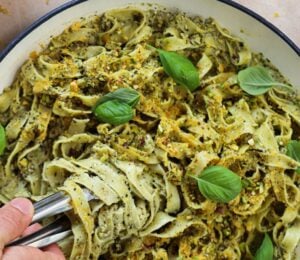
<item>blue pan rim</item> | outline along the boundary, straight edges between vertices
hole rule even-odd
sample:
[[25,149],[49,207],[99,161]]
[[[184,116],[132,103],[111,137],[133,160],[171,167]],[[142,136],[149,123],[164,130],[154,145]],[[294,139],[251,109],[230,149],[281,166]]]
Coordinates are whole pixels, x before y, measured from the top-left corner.
[[[24,30],[9,43],[0,54],[0,62],[2,62],[7,55],[12,51],[17,44],[35,29],[57,14],[71,7],[87,1],[89,0],[72,0],[60,6],[49,12],[34,22],[28,27]],[[253,11],[245,7],[240,4],[230,0],[216,0],[218,1],[235,8],[249,15],[257,20],[273,31],[275,33],[289,45],[295,52],[300,57],[300,48],[284,33],[271,23],[261,16]]]

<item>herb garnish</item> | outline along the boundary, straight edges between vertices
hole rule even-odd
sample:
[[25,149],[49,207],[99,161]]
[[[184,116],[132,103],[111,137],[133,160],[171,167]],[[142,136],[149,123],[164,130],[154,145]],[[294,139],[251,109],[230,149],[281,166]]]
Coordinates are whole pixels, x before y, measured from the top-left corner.
[[265,234],[264,238],[262,243],[256,252],[254,259],[257,260],[272,260],[273,258],[273,251],[274,251],[272,242],[268,234]]
[[278,86],[282,87],[291,88],[291,86],[278,82],[275,81],[272,77],[267,69],[261,66],[252,66],[254,67],[249,67],[243,70],[239,71],[238,76],[238,81],[240,86],[243,90],[249,94],[254,96],[263,94],[267,92],[270,88]]
[[193,91],[199,87],[200,83],[200,78],[199,73],[197,69],[189,59],[185,57],[174,52],[166,51],[161,49],[157,49],[152,46],[148,46],[157,50],[159,54],[160,60],[167,75],[173,78],[175,82],[187,88],[188,90]]
[[93,109],[93,112],[97,119],[102,122],[109,123],[113,125],[119,125],[125,123],[129,121],[133,118],[134,114],[133,108],[138,104],[140,97],[139,93],[133,89],[125,88],[121,88],[113,92],[107,94],[101,97]]
[[2,155],[3,154],[6,147],[6,135],[4,127],[3,127],[0,122],[0,155]]
[[[286,154],[290,157],[294,159],[295,161],[300,162],[300,142],[295,140],[291,140],[287,145],[287,152]],[[299,166],[296,170],[297,173],[300,174],[300,168]]]
[[240,177],[236,174],[230,170],[224,167],[220,166],[210,166],[203,170],[199,176],[190,176],[197,180],[199,190],[204,197],[211,200],[218,202],[226,203],[232,200],[241,192],[242,186],[242,182]]

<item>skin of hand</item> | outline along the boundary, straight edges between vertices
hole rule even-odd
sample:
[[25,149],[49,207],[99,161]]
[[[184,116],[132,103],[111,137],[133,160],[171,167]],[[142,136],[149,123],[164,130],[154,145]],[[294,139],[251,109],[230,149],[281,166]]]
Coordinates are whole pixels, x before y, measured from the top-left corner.
[[22,198],[18,198],[13,200],[1,208],[0,209],[0,259],[5,260],[14,260],[18,259],[27,260],[66,260],[62,252],[57,245],[54,244],[44,248],[41,250],[33,247],[25,246],[15,246],[4,248],[4,245],[18,237],[27,235],[41,228],[40,224],[36,224],[29,226],[31,222],[34,213],[34,209],[32,203],[28,199]]

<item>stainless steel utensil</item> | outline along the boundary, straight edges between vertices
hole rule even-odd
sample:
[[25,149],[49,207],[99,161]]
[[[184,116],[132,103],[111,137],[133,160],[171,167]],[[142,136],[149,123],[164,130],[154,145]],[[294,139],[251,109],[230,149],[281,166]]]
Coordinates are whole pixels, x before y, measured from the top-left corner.
[[[34,247],[41,248],[61,240],[72,234],[71,228],[71,224],[68,218],[64,215],[63,215],[50,224],[35,232],[26,236],[17,239],[4,246],[7,247],[21,245]],[[63,192],[58,192],[35,203],[34,204],[35,213],[32,220],[32,224],[37,222],[44,218],[54,216],[68,211],[72,209],[71,203],[71,198],[67,194]],[[89,201],[96,198],[86,189],[84,189],[84,193],[87,201]]]

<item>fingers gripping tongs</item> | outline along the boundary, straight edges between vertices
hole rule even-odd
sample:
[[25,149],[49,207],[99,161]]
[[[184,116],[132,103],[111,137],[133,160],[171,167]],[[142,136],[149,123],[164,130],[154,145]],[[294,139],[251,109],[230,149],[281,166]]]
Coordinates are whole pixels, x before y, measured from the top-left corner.
[[[71,228],[71,224],[68,218],[64,215],[50,224],[33,233],[15,240],[6,245],[5,247],[21,245],[26,246],[30,246],[40,248],[44,247],[51,244],[59,241],[67,237],[72,234]],[[57,215],[61,213],[66,212],[72,209],[70,202],[71,200],[69,196],[62,192],[58,192],[37,202],[33,204],[35,212],[32,220],[32,224],[39,222],[41,219]],[[95,198],[88,190],[84,190],[85,195],[87,202]]]

